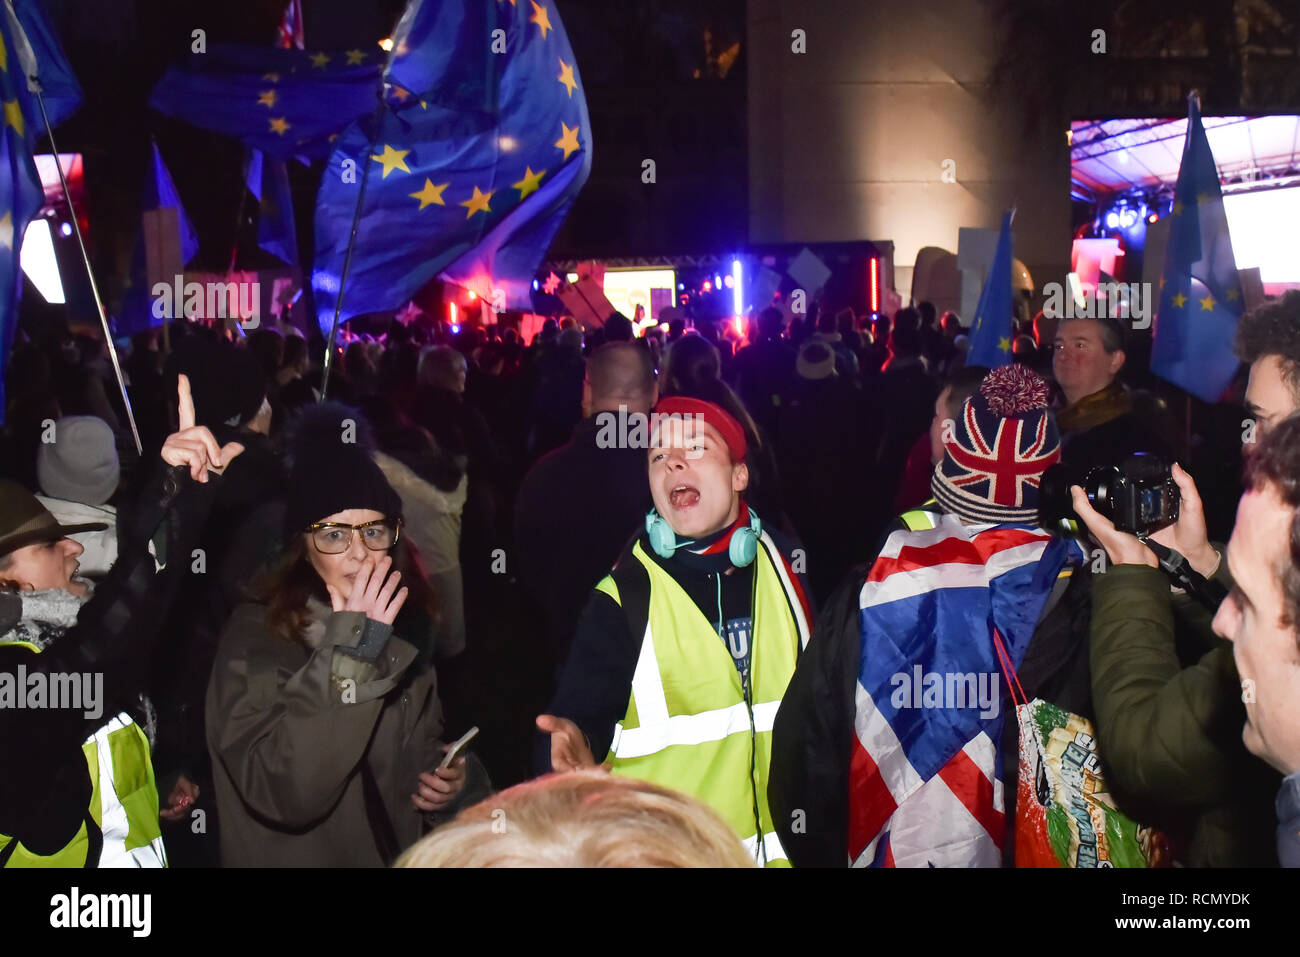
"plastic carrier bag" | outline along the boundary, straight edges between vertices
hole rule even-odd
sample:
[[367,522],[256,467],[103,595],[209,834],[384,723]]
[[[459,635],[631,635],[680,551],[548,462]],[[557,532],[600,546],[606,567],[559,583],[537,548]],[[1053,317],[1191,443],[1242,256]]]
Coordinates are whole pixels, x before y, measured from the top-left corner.
[[1015,828],[1015,866],[1022,867],[1106,868],[1115,867],[1167,867],[1173,864],[1169,841],[1161,832],[1138,825],[1116,808],[1106,788],[1096,748],[1095,730],[1088,720],[1042,700],[1036,699],[1016,706],[1020,739]]

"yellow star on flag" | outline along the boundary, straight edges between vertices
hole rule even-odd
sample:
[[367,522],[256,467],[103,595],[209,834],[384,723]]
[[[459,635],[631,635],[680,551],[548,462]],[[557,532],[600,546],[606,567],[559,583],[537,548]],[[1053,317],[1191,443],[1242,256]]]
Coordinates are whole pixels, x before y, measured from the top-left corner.
[[526,172],[524,178],[518,182],[512,184],[512,187],[520,192],[520,199],[523,199],[538,189],[542,178],[547,174],[545,170],[535,173],[530,168],[526,166]]
[[259,93],[258,103],[269,108],[274,106],[277,101],[277,93],[273,90],[266,90]]
[[559,60],[561,71],[557,78],[559,82],[566,86],[570,99],[577,83],[574,73],[573,66],[567,64],[561,59]]
[[405,162],[405,156],[409,154],[410,150],[396,150],[386,143],[382,154],[370,156],[374,160],[380,162],[383,166],[383,173],[381,178],[385,179],[394,169],[400,169],[407,173],[411,173]]
[[1175,201],[1172,207],[1172,215],[1176,216],[1180,214],[1184,208],[1183,204],[1179,201]]
[[[512,6],[517,6],[517,4],[516,0],[509,0]],[[498,2],[503,2],[503,0],[498,0]]]
[[446,206],[441,194],[450,184],[433,185],[430,179],[426,178],[422,190],[408,195],[420,201],[420,210],[431,204]]
[[329,55],[323,52],[317,52],[319,53],[312,54],[310,58],[314,67],[319,68],[323,68],[328,64],[331,59]]
[[1239,297],[1239,290],[1235,287],[1228,290],[1225,297],[1230,301],[1236,301]]
[[14,228],[13,230],[12,216],[10,212],[5,212],[0,219],[0,247],[12,250]]
[[489,200],[495,191],[489,191],[485,194],[475,185],[473,195],[469,200],[461,201],[460,205],[467,207],[467,219],[477,212],[481,212],[486,213],[490,212]]
[[1215,305],[1215,300],[1211,294],[1208,294],[1200,300],[1201,309],[1204,311],[1208,311],[1213,309]]
[[552,27],[549,21],[549,16],[545,8],[534,0],[530,0],[534,12],[529,21],[537,24],[541,30],[543,39],[546,38],[547,33]]
[[1001,337],[999,340],[998,349],[1004,352],[1009,352],[1011,349],[1011,343],[1009,338],[1005,337]]
[[564,151],[564,160],[567,161],[571,154],[580,148],[578,141],[578,128],[569,128],[562,122],[562,135],[560,139],[554,143],[555,147]]
[[1173,297],[1171,301],[1176,308],[1181,309],[1187,301],[1187,297],[1180,292]]
[[366,53],[358,49],[355,49],[346,51],[347,65],[357,65],[363,63],[366,57]]
[[2,39],[0,39],[0,70],[4,70],[7,71],[7,49]]
[[13,127],[19,135],[23,135],[24,129],[24,123],[22,111],[19,103],[16,99],[11,101],[3,101],[3,105],[6,124]]
[[270,72],[263,75],[261,79],[274,83],[279,82],[281,78],[278,73]]
[[404,102],[412,94],[401,86],[393,85],[392,87],[391,96],[401,102]]
[[1198,204],[1203,204],[1212,201],[1212,196],[1207,192],[1202,192],[1197,194],[1197,200]]
[[269,120],[270,131],[283,136],[291,126],[283,117],[276,117]]

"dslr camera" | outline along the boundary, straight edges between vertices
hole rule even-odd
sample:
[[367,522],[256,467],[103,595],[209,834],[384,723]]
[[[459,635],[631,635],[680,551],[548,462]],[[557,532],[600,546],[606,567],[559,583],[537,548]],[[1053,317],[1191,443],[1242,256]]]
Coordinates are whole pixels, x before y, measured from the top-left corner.
[[1060,464],[1053,466],[1044,474],[1040,484],[1040,525],[1045,528],[1059,528],[1067,521],[1083,526],[1072,507],[1069,492],[1070,484],[1080,484],[1093,508],[1114,523],[1116,529],[1141,537],[1176,522],[1179,514],[1180,492],[1172,477],[1170,463],[1159,456],[1148,453],[1135,453],[1117,465],[1097,467],[1089,471],[1081,481],[1072,481]]

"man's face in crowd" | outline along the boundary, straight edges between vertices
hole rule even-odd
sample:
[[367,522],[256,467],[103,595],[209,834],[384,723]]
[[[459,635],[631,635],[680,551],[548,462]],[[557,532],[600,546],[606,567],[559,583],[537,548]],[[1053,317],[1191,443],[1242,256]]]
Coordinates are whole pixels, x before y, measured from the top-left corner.
[[946,386],[936,400],[929,434],[931,457],[932,464],[937,464],[943,460],[944,454],[943,436],[945,420],[955,417],[949,406],[952,396],[952,387]]
[[1086,396],[1102,390],[1111,384],[1126,360],[1122,349],[1108,354],[1104,348],[1100,325],[1095,320],[1073,319],[1061,321],[1054,339],[1053,372],[1068,401],[1073,403]]
[[0,579],[16,582],[21,588],[39,591],[53,589],[62,589],[80,597],[87,597],[87,587],[83,581],[72,581],[79,568],[79,557],[84,551],[84,547],[69,537],[51,542],[40,542],[17,549],[10,554],[8,565],[0,573]]
[[1214,632],[1233,642],[1233,652],[1242,685],[1247,720],[1242,736],[1249,751],[1287,775],[1300,769],[1300,654],[1295,627],[1283,623],[1284,596],[1281,575],[1290,563],[1288,541],[1293,511],[1281,500],[1272,484],[1246,493],[1241,500],[1227,554],[1228,565],[1236,586],[1220,607],[1213,621]]
[[656,509],[679,536],[694,539],[709,535],[734,522],[739,512],[739,495],[748,485],[748,468],[743,462],[733,464],[728,446],[713,427],[690,416],[679,419],[664,419],[656,433],[649,454],[649,482]]
[[1258,437],[1261,437],[1296,410],[1296,399],[1286,382],[1281,357],[1277,355],[1264,355],[1251,364],[1245,399],[1248,410],[1258,423]]

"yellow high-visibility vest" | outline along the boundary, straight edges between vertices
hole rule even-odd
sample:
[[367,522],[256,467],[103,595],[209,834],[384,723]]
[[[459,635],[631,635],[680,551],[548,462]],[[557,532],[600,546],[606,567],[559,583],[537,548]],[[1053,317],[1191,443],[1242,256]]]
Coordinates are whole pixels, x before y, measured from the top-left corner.
[[[166,867],[166,858],[159,819],[159,801],[148,740],[143,731],[126,713],[120,713],[102,725],[81,745],[92,785],[88,814],[103,836],[97,867]],[[37,855],[20,844],[10,848],[13,836],[0,834],[0,860],[5,860],[5,867],[86,867],[91,841],[88,826],[84,821],[77,833],[63,848],[50,855]],[[21,644],[35,651],[40,650],[26,641],[1,644]],[[41,800],[40,795],[32,795],[34,801]]]
[[[625,716],[617,725],[607,758],[613,773],[645,780],[692,795],[712,807],[731,825],[758,863],[789,866],[768,810],[767,792],[773,722],[810,631],[804,611],[774,543],[764,532],[756,559],[749,687],[744,688],[735,663],[716,630],[681,586],[636,543],[632,553],[645,569],[650,581],[647,621]],[[616,581],[608,576],[596,586],[621,605]]]

